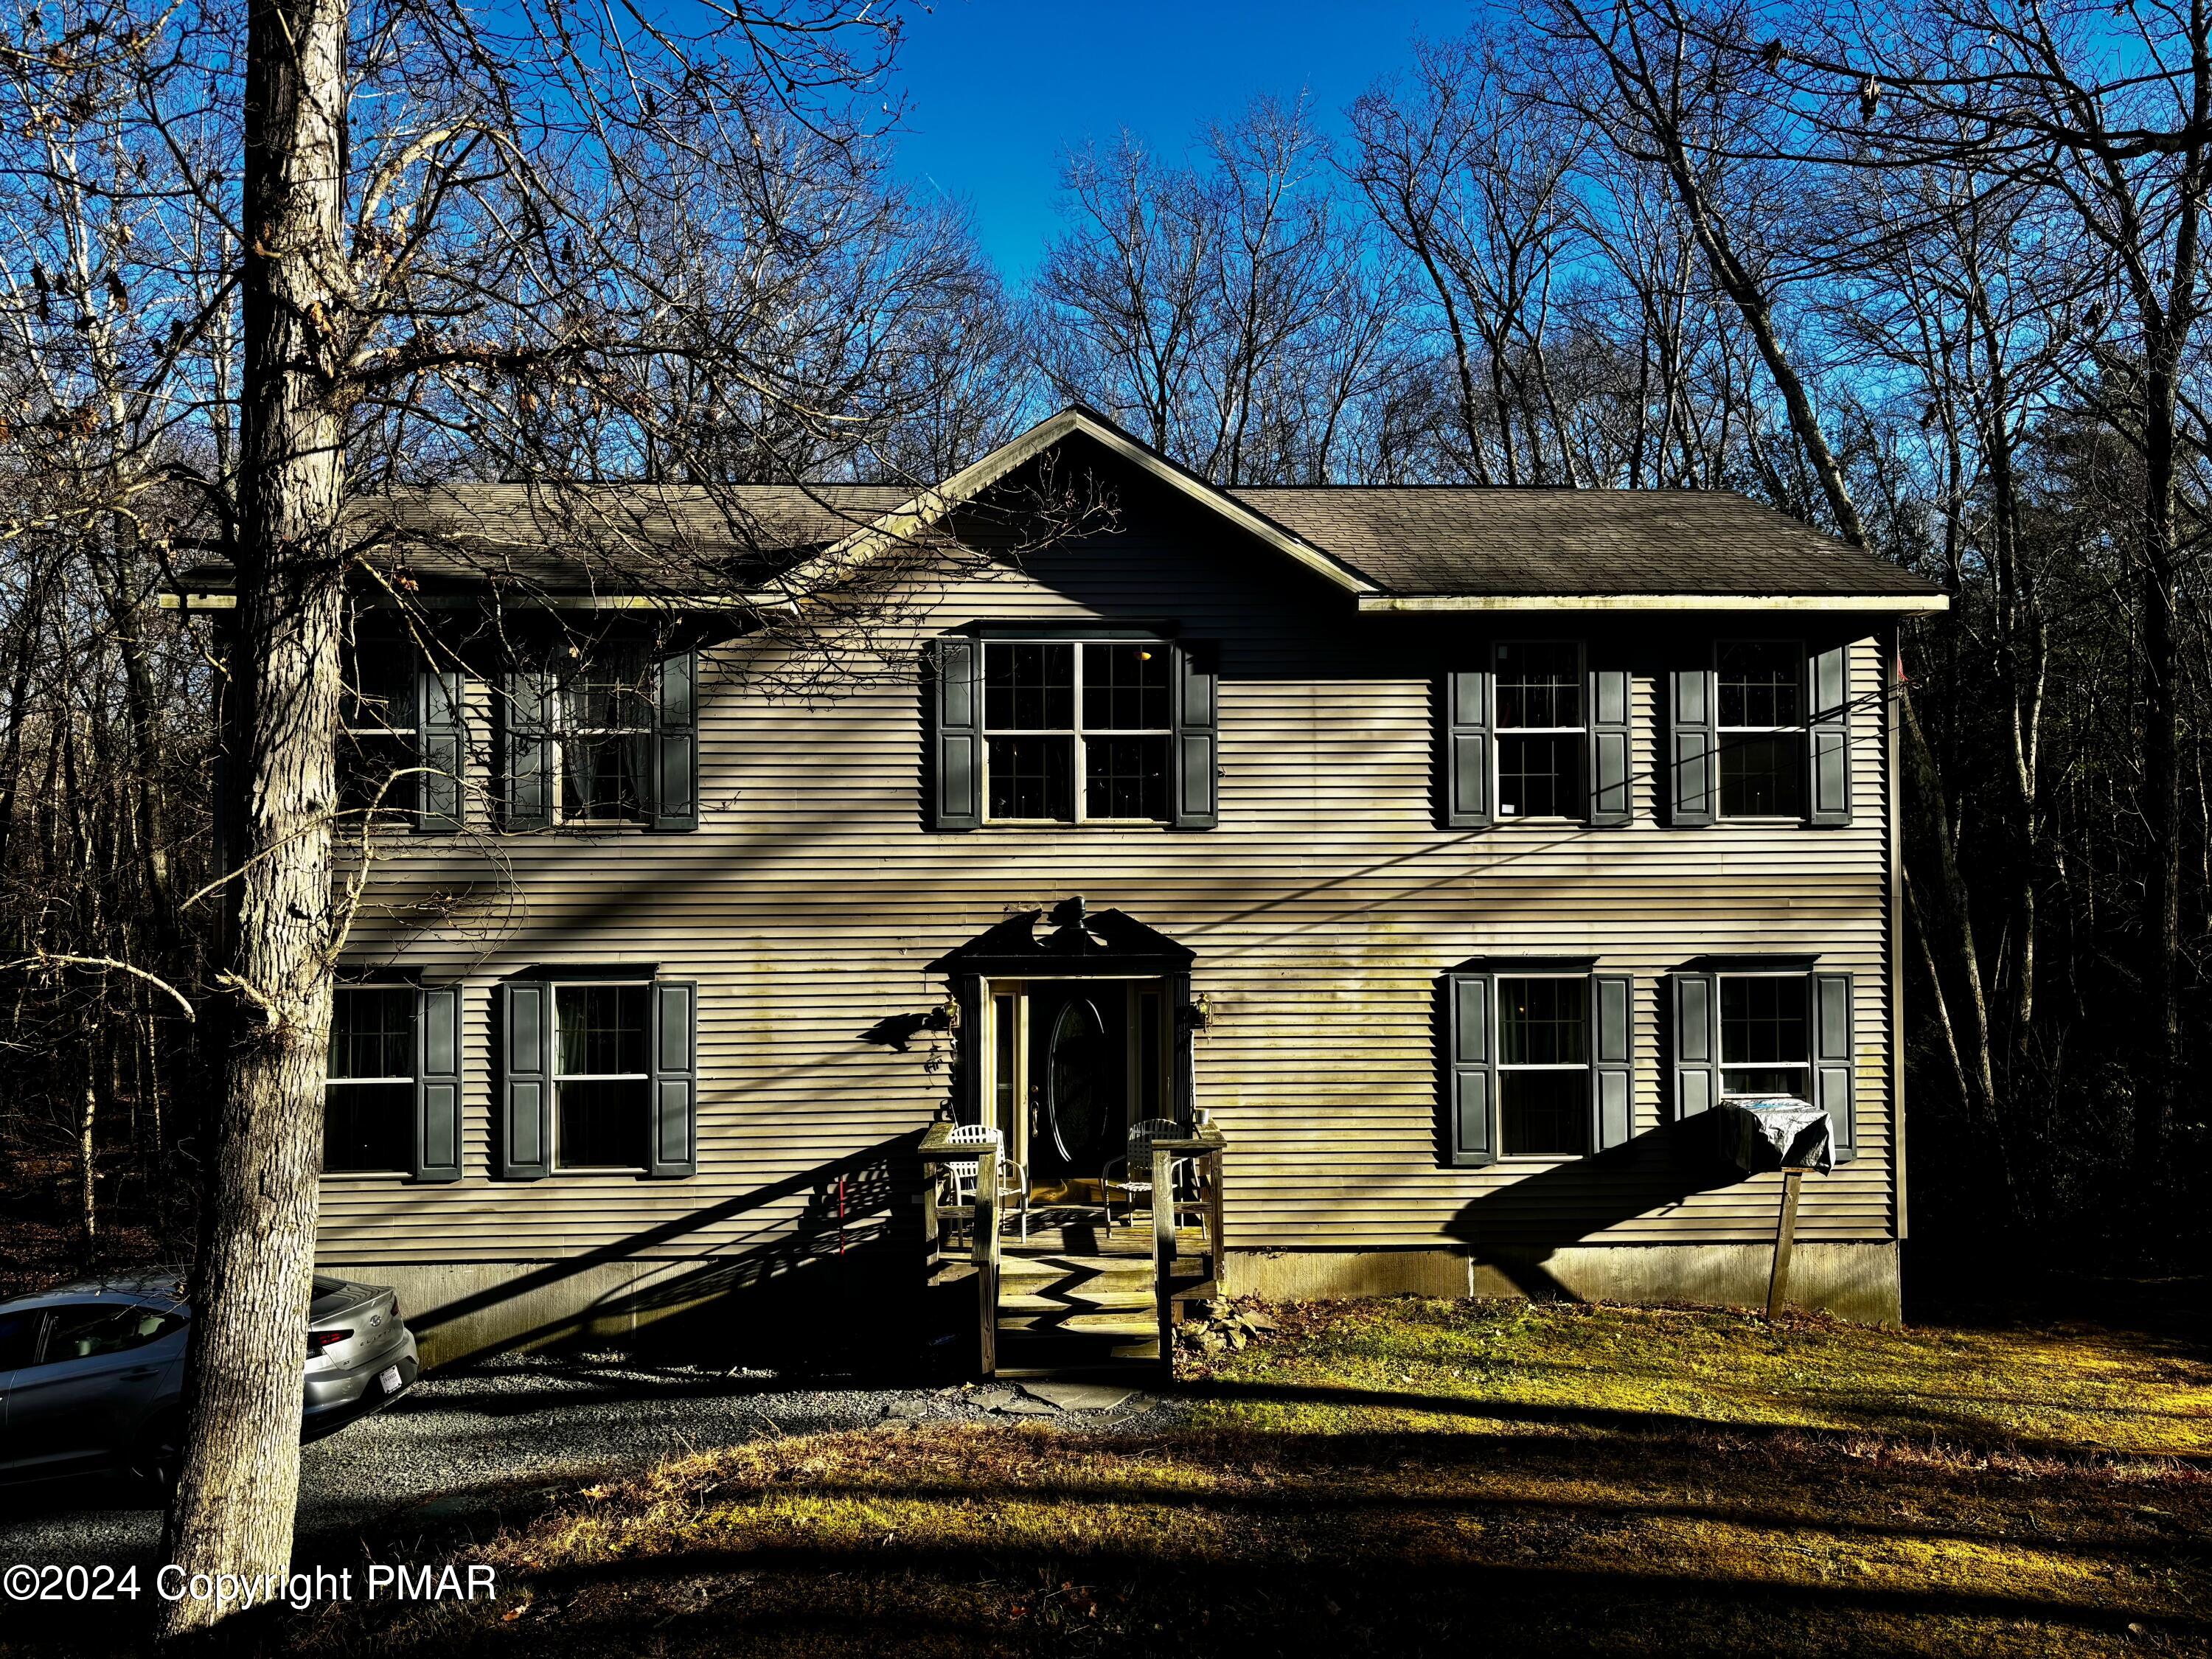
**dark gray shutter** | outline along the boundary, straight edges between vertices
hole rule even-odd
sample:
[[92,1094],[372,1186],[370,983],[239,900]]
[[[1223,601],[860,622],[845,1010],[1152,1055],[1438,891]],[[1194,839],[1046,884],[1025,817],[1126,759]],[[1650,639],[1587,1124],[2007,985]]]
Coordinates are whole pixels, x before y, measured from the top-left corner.
[[1846,1161],[1856,1156],[1854,1101],[1855,1050],[1851,976],[1845,973],[1816,973],[1812,975],[1814,1103],[1831,1116],[1837,1161]]
[[550,676],[536,667],[517,666],[508,672],[502,710],[502,755],[503,827],[520,831],[550,828],[553,814],[552,720],[556,693]]
[[1499,1144],[1497,1049],[1493,1018],[1495,975],[1486,973],[1454,973],[1446,975],[1449,1055],[1446,1108],[1448,1120],[1446,1142],[1450,1164],[1462,1167],[1485,1165],[1497,1159]]
[[1218,680],[1214,647],[1182,641],[1172,648],[1174,672],[1172,707],[1174,730],[1174,826],[1185,829],[1209,829],[1218,826],[1217,780],[1218,721]]
[[424,769],[418,775],[416,829],[426,831],[452,831],[461,828],[462,718],[463,678],[459,672],[423,664],[417,673],[417,764]]
[[1187,973],[1165,975],[1163,982],[1163,1003],[1167,1019],[1166,1035],[1170,1043],[1169,1116],[1182,1125],[1191,1125],[1196,1108],[1195,1047],[1197,1010],[1193,1000],[1190,976]]
[[1443,805],[1446,828],[1488,828],[1493,822],[1494,805],[1492,798],[1492,764],[1493,676],[1487,669],[1449,673],[1443,685],[1444,717]]
[[935,716],[932,823],[938,830],[979,829],[982,821],[983,741],[981,733],[982,697],[982,647],[980,641],[945,637],[934,642]]
[[552,1091],[550,1062],[553,1042],[554,1007],[551,985],[544,981],[508,981],[497,987],[498,1046],[501,1061],[498,1177],[504,1180],[536,1180],[550,1172]]
[[698,738],[696,718],[698,657],[695,650],[681,650],[661,658],[657,665],[651,828],[659,831],[686,831],[698,829]]
[[647,1175],[654,1179],[680,1179],[696,1172],[696,1127],[697,1085],[696,982],[661,980],[653,984],[653,1070],[651,1080],[651,1147]]
[[1808,822],[1817,827],[1839,827],[1850,823],[1849,769],[1848,647],[1838,647],[1810,653],[1807,662],[1806,682],[1809,704],[1808,742]]
[[1631,675],[1626,668],[1590,669],[1586,678],[1589,714],[1589,787],[1588,822],[1594,826],[1618,826],[1630,824],[1633,814],[1631,783]]
[[416,1182],[434,1183],[457,1182],[461,1175],[459,1044],[461,989],[456,985],[428,985],[416,989],[416,1046],[415,1121],[411,1174]]
[[1704,827],[1714,823],[1718,786],[1716,721],[1717,691],[1711,669],[1679,669],[1669,674],[1668,775],[1668,823],[1676,827]]
[[1601,1151],[1624,1145],[1631,1137],[1633,1091],[1633,978],[1627,975],[1600,974],[1591,977],[1594,1147]]
[[1709,1110],[1719,1099],[1719,1000],[1717,975],[1684,972],[1670,975],[1668,1000],[1673,1070],[1672,1104],[1675,1117],[1683,1118]]

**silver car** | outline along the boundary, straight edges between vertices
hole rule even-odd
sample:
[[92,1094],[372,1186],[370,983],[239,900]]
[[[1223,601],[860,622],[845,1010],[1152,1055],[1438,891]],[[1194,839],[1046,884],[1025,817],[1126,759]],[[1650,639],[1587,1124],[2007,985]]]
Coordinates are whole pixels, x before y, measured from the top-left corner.
[[[175,1475],[182,1422],[182,1381],[191,1310],[176,1275],[82,1280],[33,1296],[0,1302],[0,1480],[36,1479],[95,1468],[122,1469],[165,1485]],[[319,1276],[313,1280],[304,1366],[303,1438],[316,1438],[380,1407],[412,1386],[419,1372],[416,1346],[390,1289]]]

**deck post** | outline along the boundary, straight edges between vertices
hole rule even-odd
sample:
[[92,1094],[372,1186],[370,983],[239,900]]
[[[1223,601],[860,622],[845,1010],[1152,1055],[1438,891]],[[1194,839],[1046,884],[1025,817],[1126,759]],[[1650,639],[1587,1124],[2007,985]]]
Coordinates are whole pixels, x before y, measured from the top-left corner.
[[972,1259],[975,1266],[978,1299],[979,1375],[987,1377],[995,1375],[1000,1249],[997,1197],[1000,1153],[996,1146],[987,1144],[979,1148],[973,1208]]
[[1176,1255],[1176,1204],[1172,1182],[1176,1155],[1164,1146],[1154,1145],[1152,1156],[1152,1243],[1157,1315],[1162,1369],[1172,1374],[1174,1323],[1173,1272]]

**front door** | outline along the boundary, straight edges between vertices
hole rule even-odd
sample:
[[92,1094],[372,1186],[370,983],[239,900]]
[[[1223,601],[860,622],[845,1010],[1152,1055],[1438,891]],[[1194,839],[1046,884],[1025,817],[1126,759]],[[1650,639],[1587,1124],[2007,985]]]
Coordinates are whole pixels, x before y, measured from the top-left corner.
[[1028,1148],[1032,1181],[1041,1186],[1065,1188],[1078,1181],[1097,1182],[1107,1161],[1122,1153],[1127,1127],[1129,1044],[1127,986],[1124,983],[1078,983],[1030,987]]

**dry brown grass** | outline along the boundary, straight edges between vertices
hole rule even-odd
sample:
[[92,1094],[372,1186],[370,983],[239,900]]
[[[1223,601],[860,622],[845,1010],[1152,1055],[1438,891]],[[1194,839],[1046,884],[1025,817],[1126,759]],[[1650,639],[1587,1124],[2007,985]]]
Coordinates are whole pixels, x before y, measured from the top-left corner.
[[1739,1316],[1390,1302],[1294,1311],[1279,1338],[1191,1374],[1188,1425],[1139,1438],[1049,1427],[941,1423],[761,1443],[672,1465],[635,1484],[590,1490],[490,1550],[505,1592],[499,1605],[321,1625],[303,1644],[316,1651],[772,1655],[1618,1654],[2134,1654],[2212,1650],[2212,1367],[2184,1343],[2091,1331],[1883,1332],[1813,1319],[1775,1326]]

